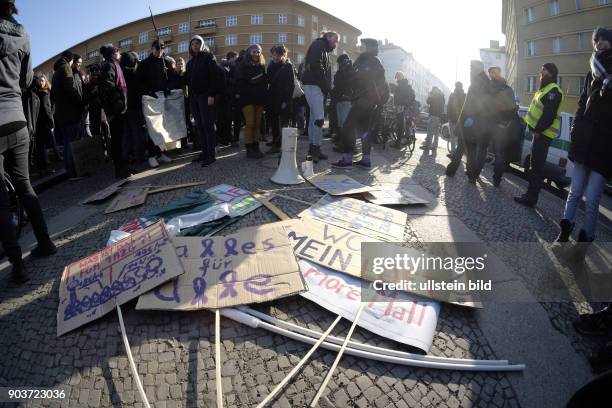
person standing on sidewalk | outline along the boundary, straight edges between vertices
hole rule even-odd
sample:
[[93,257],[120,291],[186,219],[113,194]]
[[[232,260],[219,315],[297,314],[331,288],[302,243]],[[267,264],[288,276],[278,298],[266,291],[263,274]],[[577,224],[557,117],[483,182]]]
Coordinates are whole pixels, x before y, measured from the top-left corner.
[[420,148],[426,151],[431,150],[435,153],[437,149],[441,118],[444,113],[445,100],[444,95],[435,85],[431,91],[427,99],[427,103],[429,106],[429,118],[427,128],[427,133],[426,140]]
[[215,97],[218,93],[219,86],[221,79],[218,74],[215,57],[209,50],[201,36],[195,35],[191,39],[189,47],[191,58],[187,63],[185,78],[188,90],[191,110],[196,126],[196,130],[199,138],[201,151],[200,157],[203,167],[209,166],[216,161],[216,135],[214,127],[215,117],[214,111]]
[[350,76],[351,80],[350,85],[353,91],[353,99],[350,111],[345,121],[342,131],[343,151],[342,159],[331,164],[336,168],[352,168],[356,136],[360,136],[362,143],[362,158],[354,164],[360,167],[371,168],[370,154],[371,146],[370,135],[367,134],[371,128],[373,115],[378,107],[383,105],[389,97],[389,88],[385,78],[385,71],[378,57],[378,40],[369,38],[361,39],[362,54],[357,58],[353,67],[355,72]]
[[333,87],[331,94],[332,99],[335,103],[337,120],[337,132],[334,138],[334,151],[341,151],[342,141],[342,130],[345,124],[346,119],[350,111],[351,107],[352,90],[350,82],[353,71],[353,62],[347,54],[342,54],[337,59],[338,69],[334,76]]
[[575,224],[577,208],[584,194],[586,201],[586,210],[583,224],[578,236],[578,242],[590,242],[594,240],[599,210],[599,204],[606,182],[612,175],[612,32],[604,28],[597,28],[592,36],[594,52],[590,60],[590,70],[585,79],[585,84],[571,130],[571,144],[568,157],[574,164],[571,180],[571,185],[560,226],[561,230],[556,242],[567,242]]
[[547,63],[542,66],[540,74],[540,88],[535,94],[525,117],[525,121],[533,134],[533,139],[530,158],[530,169],[528,175],[529,185],[526,193],[513,199],[526,207],[535,207],[543,183],[545,166],[549,148],[552,140],[559,136],[561,124],[560,112],[563,95],[562,91],[557,83],[558,69],[554,63]]
[[271,49],[272,59],[268,66],[267,74],[270,81],[268,92],[267,107],[270,113],[270,125],[272,132],[272,145],[267,154],[274,154],[281,152],[281,131],[282,127],[287,127],[289,123],[291,103],[293,94],[295,79],[295,74],[292,63],[287,60],[287,48],[283,45],[277,45]]
[[488,70],[491,82],[492,102],[493,102],[492,133],[491,138],[493,145],[493,150],[495,155],[493,185],[499,188],[503,174],[508,165],[508,155],[511,138],[510,132],[513,122],[518,119],[517,113],[518,107],[515,102],[515,94],[511,87],[507,85],[506,81],[501,75],[501,67],[490,67]]
[[413,108],[415,100],[415,93],[404,73],[399,71],[394,75],[397,82],[394,94],[394,104],[396,108],[396,119],[398,134],[397,140],[394,147],[401,148],[402,139],[405,137],[407,119],[409,116]]
[[452,154],[457,147],[458,141],[458,122],[461,111],[466,98],[466,95],[464,91],[462,82],[457,81],[454,90],[449,96],[447,106],[447,114],[449,122],[449,136],[451,143],[451,152],[446,156],[452,159]]
[[248,47],[244,59],[241,61],[236,73],[236,95],[241,107],[245,121],[245,135],[246,157],[257,159],[262,158],[263,154],[260,150],[261,131],[264,107],[266,102],[268,78],[266,72],[265,59],[262,53],[262,47],[258,44],[254,44]]
[[0,0],[0,240],[9,261],[12,265],[12,279],[20,284],[30,280],[22,258],[22,251],[17,239],[15,227],[10,209],[9,195],[4,176],[5,171],[11,178],[18,196],[28,216],[38,243],[37,247],[30,252],[35,257],[48,256],[58,252],[50,238],[39,201],[30,183],[28,166],[29,162],[29,134],[22,104],[22,94],[31,84],[33,77],[31,64],[29,36],[24,27],[18,23],[12,16],[18,12],[13,0]]
[[329,31],[323,34],[323,36],[313,41],[307,52],[304,63],[304,72],[302,78],[304,92],[309,108],[308,132],[309,140],[309,153],[315,163],[321,160],[327,160],[327,155],[323,154],[320,147],[324,122],[325,106],[325,98],[330,93],[331,87],[331,68],[329,55],[337,46],[339,36],[338,33]]

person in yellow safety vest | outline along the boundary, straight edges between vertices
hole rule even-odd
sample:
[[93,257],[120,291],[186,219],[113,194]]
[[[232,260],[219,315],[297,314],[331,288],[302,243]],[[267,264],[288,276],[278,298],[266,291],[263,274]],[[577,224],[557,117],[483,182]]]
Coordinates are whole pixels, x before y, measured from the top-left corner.
[[555,64],[547,63],[542,66],[540,74],[540,88],[535,94],[525,117],[525,121],[534,135],[532,145],[528,178],[529,185],[526,193],[513,199],[517,202],[528,207],[535,207],[543,183],[545,166],[549,148],[552,140],[559,136],[560,128],[560,109],[563,98],[563,93],[557,82],[558,70]]

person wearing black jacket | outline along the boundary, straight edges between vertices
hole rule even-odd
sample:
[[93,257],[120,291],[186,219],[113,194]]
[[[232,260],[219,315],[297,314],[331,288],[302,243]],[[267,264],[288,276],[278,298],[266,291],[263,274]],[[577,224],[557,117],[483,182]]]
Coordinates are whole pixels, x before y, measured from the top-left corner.
[[397,112],[396,120],[398,125],[398,138],[397,142],[399,147],[400,140],[404,137],[406,121],[407,117],[413,109],[416,98],[415,93],[409,82],[405,77],[404,72],[398,71],[395,76],[397,83],[394,95],[394,105],[396,106]]
[[[533,98],[525,118],[526,122],[534,135],[531,150],[528,178],[529,182],[527,191],[522,195],[513,198],[517,203],[532,208],[536,205],[544,179],[544,173],[548,151],[553,139],[557,137],[560,130],[560,108],[563,98],[562,90],[558,85],[558,67],[552,63],[547,63],[542,66],[540,74],[540,88]],[[537,109],[540,117],[535,113]]]
[[229,71],[226,60],[222,60],[220,64],[217,64],[217,73],[218,79],[217,93],[215,96],[215,120],[217,132],[217,144],[220,146],[226,146],[230,145],[232,137],[231,120],[230,99],[228,98],[229,76]]
[[592,38],[594,51],[590,61],[591,69],[585,79],[585,85],[579,101],[571,132],[571,144],[568,156],[574,165],[571,177],[571,185],[560,226],[561,232],[557,240],[559,242],[567,242],[575,224],[577,209],[583,195],[586,199],[586,209],[583,224],[578,236],[578,242],[590,242],[594,240],[599,210],[599,204],[606,182],[612,175],[612,31],[602,28],[596,28]]
[[73,58],[73,54],[69,51],[64,51],[58,60],[54,63],[54,74],[52,80],[51,95],[52,101],[55,107],[54,117],[55,127],[55,136],[62,141],[63,146],[64,164],[65,169],[69,177],[75,177],[76,175],[70,144],[82,137],[84,133],[83,124],[83,120],[85,109],[85,102],[80,80],[76,80],[71,67]]
[[12,279],[20,284],[30,280],[22,258],[22,252],[16,234],[8,191],[5,181],[5,172],[10,176],[18,196],[31,223],[38,245],[30,253],[35,257],[53,255],[57,250],[50,238],[39,201],[30,183],[28,167],[29,145],[29,136],[22,98],[23,92],[32,84],[33,74],[31,64],[29,36],[24,27],[18,23],[12,16],[18,12],[12,0],[0,0],[0,241],[7,257],[12,266]]
[[232,51],[231,51],[226,54],[227,64],[227,79],[226,96],[228,103],[232,125],[232,132],[230,141],[233,148],[239,146],[239,138],[243,120],[241,109],[235,97],[236,90],[235,76],[237,67],[240,61],[239,55]]
[[518,114],[518,107],[515,101],[515,94],[511,87],[507,85],[506,81],[501,75],[501,69],[498,67],[489,67],[488,72],[491,80],[492,106],[493,110],[492,123],[492,132],[491,139],[495,156],[493,182],[494,186],[499,187],[502,179],[503,174],[508,165],[509,160],[508,154],[511,142],[514,142],[511,132],[513,128],[513,124],[519,119]]
[[325,104],[325,97],[331,92],[331,67],[329,59],[329,53],[333,51],[337,46],[339,35],[335,32],[327,32],[321,37],[313,41],[307,51],[304,63],[304,72],[302,78],[304,92],[309,108],[309,114],[308,133],[310,145],[309,148],[309,153],[315,163],[321,160],[326,160],[327,156],[321,152],[320,147],[324,122]]
[[353,72],[350,78],[350,86],[353,92],[351,109],[346,119],[342,130],[343,150],[343,157],[338,161],[331,164],[335,168],[349,168],[353,165],[352,161],[356,134],[361,138],[363,155],[361,160],[354,165],[367,168],[371,167],[370,156],[371,142],[368,134],[372,117],[378,107],[384,105],[389,97],[389,89],[385,79],[385,71],[378,57],[378,43],[376,39],[365,38],[361,40],[363,52],[356,60],[353,66]]
[[137,71],[139,62],[137,52],[132,52],[121,53],[120,64],[127,87],[127,101],[126,122],[123,149],[123,155],[128,161],[141,162],[145,161],[146,133],[146,126],[142,108],[142,90],[138,79],[138,75]]
[[438,87],[434,86],[431,91],[427,99],[427,103],[429,106],[429,118],[427,128],[427,135],[424,143],[420,148],[426,151],[431,150],[435,153],[437,148],[438,142],[441,118],[444,113],[445,99],[443,94]]
[[268,103],[267,108],[270,113],[270,124],[273,136],[271,149],[266,153],[270,154],[279,153],[281,149],[281,129],[288,126],[291,101],[293,96],[295,76],[293,65],[287,59],[287,48],[283,45],[278,45],[272,48],[272,61],[268,64],[267,74],[270,82],[268,92]]
[[39,108],[35,110],[36,119],[34,121],[34,138],[36,145],[36,160],[38,171],[42,177],[49,172],[47,166],[48,166],[46,153],[48,145],[53,137],[52,129],[54,128],[53,115],[53,108],[50,97],[49,82],[44,75],[35,76],[35,83],[34,91]]
[[[140,63],[137,72],[142,94],[157,97],[156,92],[162,92],[168,94],[176,82],[175,77],[177,75],[173,70],[171,61],[164,53],[165,43],[161,40],[156,40],[152,43],[150,55]],[[151,168],[159,167],[159,163],[170,163],[171,159],[161,151],[161,149],[153,143],[150,137],[147,137],[147,145],[148,163]]]
[[127,93],[127,85],[123,72],[119,63],[121,57],[118,49],[111,44],[105,44],[100,49],[100,53],[104,59],[101,66],[101,72],[99,85],[99,89],[103,108],[108,118],[109,122],[111,138],[111,154],[114,166],[116,178],[124,178],[129,176],[129,172],[123,150],[124,139],[126,131]]
[[185,76],[185,81],[188,88],[191,111],[195,121],[196,129],[200,142],[202,167],[206,167],[216,161],[215,155],[216,137],[214,126],[215,117],[214,112],[215,96],[219,94],[221,80],[215,58],[205,45],[202,37],[196,35],[190,40],[189,49],[191,58],[187,63],[187,68]]
[[340,145],[342,144],[341,133],[351,108],[352,89],[350,81],[353,70],[353,62],[347,54],[342,54],[337,59],[338,69],[334,76],[333,87],[331,94],[332,100],[336,108],[337,124],[338,129],[334,141],[335,146],[334,151],[341,151]]
[[464,91],[462,82],[455,82],[455,88],[448,98],[447,109],[447,113],[449,124],[449,129],[450,133],[449,137],[451,142],[451,152],[446,156],[452,159],[452,152],[454,152],[457,147],[458,135],[458,120],[465,101],[466,95]]
[[268,78],[266,73],[265,60],[261,52],[262,50],[260,44],[253,44],[247,49],[246,54],[237,69],[236,76],[236,98],[241,106],[245,121],[245,141],[247,158],[260,158],[264,155],[260,150],[261,128],[263,112],[266,101]]

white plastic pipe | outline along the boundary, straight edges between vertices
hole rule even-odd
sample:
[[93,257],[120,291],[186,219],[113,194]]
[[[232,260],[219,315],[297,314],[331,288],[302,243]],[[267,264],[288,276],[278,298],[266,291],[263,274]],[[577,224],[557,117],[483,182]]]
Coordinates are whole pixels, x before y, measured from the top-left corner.
[[[395,364],[425,368],[465,371],[498,372],[523,371],[527,367],[523,364],[519,364],[511,365],[507,363],[503,364],[494,364],[488,365],[474,364],[474,360],[465,360],[457,359],[455,363],[443,361],[435,361],[411,358],[393,356],[347,347],[346,354],[367,359]],[[308,344],[315,344],[316,340],[310,337],[299,334],[273,325],[262,321],[259,319],[246,313],[234,308],[226,308],[221,310],[221,314],[228,318],[253,328],[259,328]],[[325,341],[320,346],[328,350],[339,351],[341,346]]]
[[[470,363],[476,365],[501,365],[508,364],[508,360],[487,360],[465,359],[442,357],[417,354],[379,347],[361,343],[355,342],[351,340],[348,345],[353,348],[379,354],[412,359],[417,360],[447,363]],[[239,307],[240,310],[271,324],[311,337],[318,338],[322,335],[320,332],[306,328],[278,319],[256,310],[245,307]],[[332,336],[328,336],[326,340],[331,343],[338,344],[342,344],[345,339]]]
[[220,313],[219,309],[215,309],[215,356],[216,370],[215,368],[216,376],[216,392],[217,408],[222,408],[223,406],[222,377],[221,376],[221,344],[220,340],[221,336],[220,319]]
[[129,362],[133,378],[135,382],[140,395],[144,404],[145,408],[151,408],[147,398],[145,393],[136,368],[131,351],[127,337],[123,319],[121,309],[119,304],[116,306],[124,345]]

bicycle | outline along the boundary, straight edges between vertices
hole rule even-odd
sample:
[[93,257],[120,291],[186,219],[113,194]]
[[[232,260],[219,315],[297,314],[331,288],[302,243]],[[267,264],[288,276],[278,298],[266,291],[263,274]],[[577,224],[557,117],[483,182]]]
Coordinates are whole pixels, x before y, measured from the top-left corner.
[[392,120],[391,138],[394,142],[390,146],[400,149],[406,146],[411,154],[414,151],[416,143],[416,118],[411,116],[407,116],[404,107],[398,106]]

